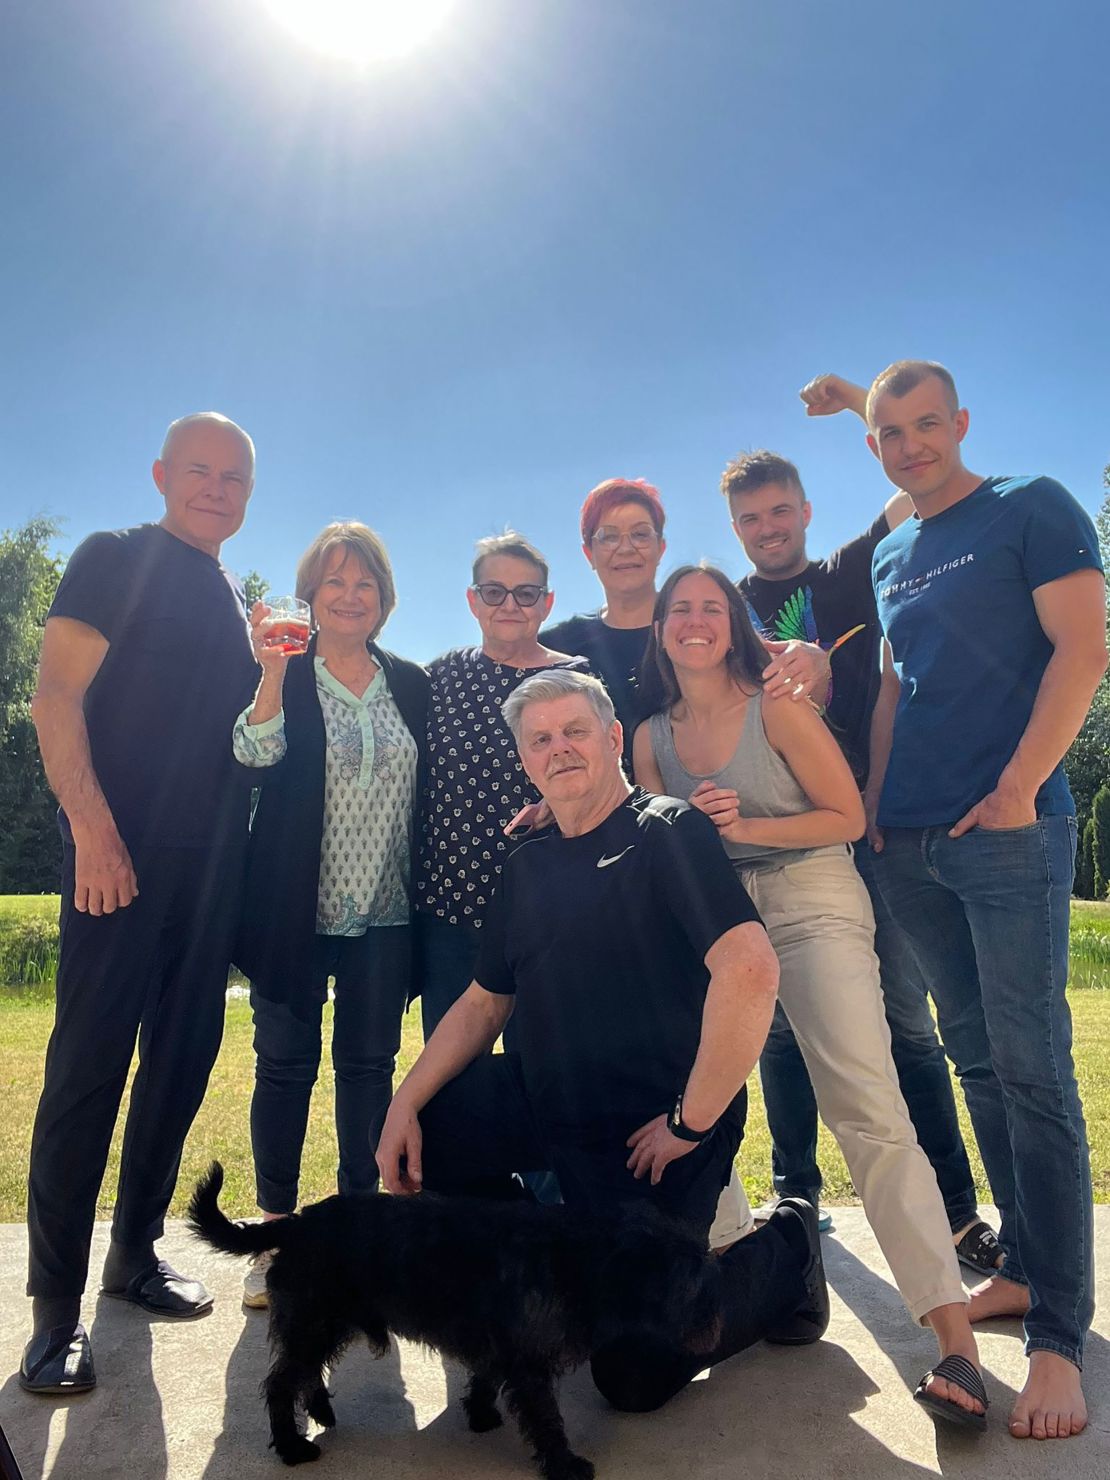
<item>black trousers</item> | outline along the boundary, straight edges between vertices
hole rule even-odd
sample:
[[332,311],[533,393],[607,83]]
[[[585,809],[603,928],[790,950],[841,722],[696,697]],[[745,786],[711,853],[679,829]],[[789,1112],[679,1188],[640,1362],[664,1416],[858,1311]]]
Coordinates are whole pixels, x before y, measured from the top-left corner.
[[53,1297],[80,1295],[85,1287],[96,1202],[136,1041],[140,1060],[131,1091],[113,1219],[113,1238],[129,1245],[159,1238],[178,1174],[183,1143],[202,1100],[223,1033],[226,982],[240,902],[244,851],[239,849],[148,849],[132,855],[140,893],[127,908],[96,918],[73,907],[74,852],[68,847],[63,856],[60,957],[56,990],[56,1015],[32,1140],[29,1183],[30,1295]]
[[[424,1187],[444,1193],[480,1192],[484,1184],[512,1171],[555,1171],[567,1206],[603,1210],[647,1199],[707,1237],[742,1134],[742,1125],[720,1125],[711,1138],[668,1166],[654,1189],[647,1177],[637,1180],[627,1168],[628,1151],[621,1139],[589,1146],[552,1143],[545,1138],[529,1102],[517,1054],[511,1052],[479,1058],[431,1099],[420,1113]],[[632,1332],[591,1354],[591,1369],[597,1389],[616,1407],[626,1411],[646,1411],[661,1406],[703,1370],[757,1342],[804,1303],[804,1255],[770,1222],[720,1255],[722,1282],[722,1334],[718,1349],[708,1355],[692,1356],[682,1348]]]

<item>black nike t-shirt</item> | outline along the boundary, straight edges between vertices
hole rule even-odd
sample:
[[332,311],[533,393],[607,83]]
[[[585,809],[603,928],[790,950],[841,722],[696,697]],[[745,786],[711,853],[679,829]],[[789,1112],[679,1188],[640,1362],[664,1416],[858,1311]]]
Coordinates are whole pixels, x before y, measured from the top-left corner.
[[624,757],[628,774],[632,774],[631,758],[633,737],[637,726],[662,702],[662,690],[649,680],[646,692],[641,676],[641,667],[651,634],[651,625],[628,629],[612,627],[606,624],[599,613],[575,616],[546,628],[539,634],[540,640],[553,650],[583,656],[588,660],[591,671],[602,679],[611,698],[624,733]]
[[[577,838],[548,835],[525,842],[507,861],[485,929],[475,980],[489,992],[516,995],[514,1018],[523,1076],[538,1119],[553,1143],[611,1144],[671,1107],[685,1086],[700,1043],[703,1005],[709,980],[704,955],[729,929],[761,918],[728,861],[711,821],[687,803],[636,789],[599,827]],[[743,1089],[725,1114],[742,1134],[745,1102]]]
[[857,626],[863,627],[832,655],[832,694],[828,704],[828,718],[861,785],[865,781],[868,766],[870,721],[879,688],[880,627],[871,575],[872,556],[877,545],[890,531],[884,512],[865,533],[841,547],[822,561],[810,562],[801,574],[782,580],[770,580],[752,573],[738,581],[738,589],[746,599],[757,631],[772,640],[818,643],[828,651],[844,635]]
[[[231,753],[233,723],[252,696],[258,673],[251,648],[241,585],[215,558],[182,541],[157,524],[90,535],[72,554],[47,615],[75,619],[97,630],[109,641],[108,651],[85,696],[84,709],[93,769],[126,846],[203,847],[246,840],[250,792]],[[69,836],[68,820],[60,813],[63,835]]]

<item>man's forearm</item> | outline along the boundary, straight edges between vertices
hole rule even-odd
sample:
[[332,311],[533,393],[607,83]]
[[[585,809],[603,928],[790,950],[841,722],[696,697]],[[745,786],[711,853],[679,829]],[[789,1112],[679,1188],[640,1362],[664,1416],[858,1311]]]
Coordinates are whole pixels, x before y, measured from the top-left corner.
[[39,691],[32,700],[32,715],[36,728],[40,752],[48,783],[64,811],[75,836],[116,832],[116,823],[94,772],[82,702],[71,697]]
[[701,1037],[696,1057],[683,1093],[683,1121],[691,1130],[705,1130],[717,1121],[740,1090],[754,1068],[765,1043],[773,1015],[778,985],[778,963],[762,928],[755,925],[767,946],[738,960],[735,952],[712,973],[704,1005]]
[[417,1113],[447,1083],[454,1078],[476,1058],[490,1051],[512,1012],[513,1000],[487,992],[473,983],[447,1012],[398,1090],[394,1099],[405,1102]]
[[1001,773],[996,790],[1010,793],[1032,804],[1039,789],[1056,768],[1079,733],[1106,665],[1105,653],[1096,644],[1087,649],[1057,647],[1043,673],[1029,721],[1014,754]]
[[889,680],[884,680],[872,714],[870,729],[870,742],[868,776],[864,794],[869,815],[873,815],[874,810],[881,792],[892,749],[894,722],[900,685]]

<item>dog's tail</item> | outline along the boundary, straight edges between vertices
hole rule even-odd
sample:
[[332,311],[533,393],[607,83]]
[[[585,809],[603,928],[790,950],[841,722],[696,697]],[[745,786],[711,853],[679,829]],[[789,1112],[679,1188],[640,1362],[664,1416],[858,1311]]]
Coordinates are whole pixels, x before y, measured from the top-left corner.
[[187,1224],[194,1234],[219,1251],[240,1256],[253,1255],[280,1247],[297,1221],[296,1217],[271,1220],[260,1223],[231,1222],[219,1208],[217,1200],[225,1178],[222,1165],[215,1160],[199,1182],[192,1196],[187,1213]]

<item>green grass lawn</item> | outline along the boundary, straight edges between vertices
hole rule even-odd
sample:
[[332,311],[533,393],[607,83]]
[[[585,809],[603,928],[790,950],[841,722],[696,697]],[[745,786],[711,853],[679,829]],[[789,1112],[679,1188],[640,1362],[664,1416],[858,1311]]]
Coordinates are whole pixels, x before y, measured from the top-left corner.
[[[234,998],[228,1002],[224,1042],[204,1104],[186,1144],[178,1193],[170,1213],[178,1217],[197,1178],[213,1157],[223,1161],[227,1175],[225,1206],[236,1217],[255,1212],[247,1116],[253,1076],[250,1011],[246,1001]],[[1078,988],[1071,993],[1077,1067],[1088,1121],[1096,1200],[1110,1203],[1110,904],[1075,903],[1072,929],[1083,950],[1073,961],[1073,977]],[[19,1221],[25,1216],[25,1180],[32,1120],[41,1082],[43,1058],[53,1016],[52,994],[47,986],[0,991],[0,1093],[6,1111],[0,1123],[0,1221]],[[312,1201],[335,1191],[336,1152],[333,1119],[333,1081],[328,1061],[331,1009],[325,1015],[324,1065],[313,1101],[302,1173],[301,1200]],[[770,1148],[757,1076],[752,1076],[748,1133],[738,1161],[751,1201],[762,1201],[768,1192]],[[820,1159],[826,1182],[825,1199],[832,1204],[856,1201],[840,1152],[823,1126],[820,1131]],[[405,1073],[421,1047],[419,1011],[416,1007],[406,1019],[397,1073]],[[121,1130],[118,1126],[97,1216],[109,1217],[119,1161]],[[0,897],[0,932],[6,916],[27,911],[56,911],[58,901],[43,897],[13,907],[10,897]],[[956,1096],[978,1186],[985,1199],[988,1193],[960,1093]]]

